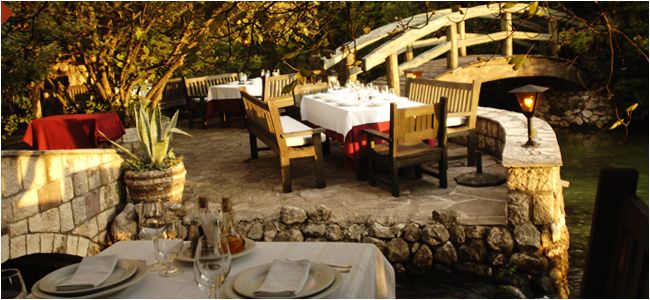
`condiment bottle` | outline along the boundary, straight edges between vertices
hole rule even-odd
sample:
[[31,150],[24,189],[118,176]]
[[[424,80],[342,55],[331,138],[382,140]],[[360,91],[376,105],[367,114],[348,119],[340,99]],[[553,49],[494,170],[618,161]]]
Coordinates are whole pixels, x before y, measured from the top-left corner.
[[245,248],[245,240],[242,235],[238,233],[236,228],[234,225],[234,212],[232,209],[232,203],[229,197],[223,197],[222,200],[222,219],[223,217],[222,231],[228,242],[229,247],[231,254],[235,254],[244,250]]
[[190,241],[191,257],[193,258],[196,252],[197,247],[198,245],[198,241],[200,236],[199,231],[199,226],[197,218],[193,218],[190,223],[188,234],[188,240]]

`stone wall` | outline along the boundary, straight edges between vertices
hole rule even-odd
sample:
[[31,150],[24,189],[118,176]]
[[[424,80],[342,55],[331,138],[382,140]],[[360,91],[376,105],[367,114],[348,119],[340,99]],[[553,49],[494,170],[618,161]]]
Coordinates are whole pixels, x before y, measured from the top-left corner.
[[123,196],[121,177],[121,168],[122,160],[114,149],[81,149],[76,150],[24,151],[2,151],[1,165],[2,169],[2,261],[37,252],[48,253],[56,252],[84,256],[97,253],[106,246],[107,229]]
[[575,126],[605,128],[608,128],[615,120],[615,112],[613,102],[604,95],[596,93],[590,90],[548,90],[544,95],[540,107],[538,116],[543,117],[550,125],[564,127]]

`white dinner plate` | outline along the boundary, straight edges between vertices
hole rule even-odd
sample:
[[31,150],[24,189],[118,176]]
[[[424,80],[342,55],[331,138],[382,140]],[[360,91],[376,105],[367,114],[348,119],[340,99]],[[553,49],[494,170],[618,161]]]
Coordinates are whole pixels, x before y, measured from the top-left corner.
[[31,291],[33,296],[37,298],[49,299],[62,298],[106,298],[106,297],[117,293],[137,283],[144,278],[147,273],[148,269],[144,261],[134,260],[121,260],[136,265],[137,270],[133,276],[127,280],[116,285],[108,288],[104,290],[99,291],[88,294],[69,296],[54,295],[44,292],[40,287],[41,281],[36,282],[32,287]]
[[359,104],[358,102],[348,101],[340,101],[336,103],[338,104],[338,105],[343,107],[347,107],[358,106]]
[[[177,255],[176,260],[183,262],[194,262],[194,259],[191,254],[191,247],[190,243],[185,242],[182,251]],[[245,249],[238,253],[231,255],[231,259],[235,259],[248,254],[252,252],[256,246],[256,241],[246,238],[245,239]]]
[[[247,298],[259,298],[254,293],[262,284],[272,264],[265,264],[250,268],[241,272],[234,278],[233,285],[233,290],[238,294]],[[323,291],[333,283],[335,279],[335,270],[328,266],[323,264],[312,263],[310,269],[309,276],[302,291],[290,298],[305,298],[319,293]]]
[[119,260],[110,276],[101,284],[95,287],[91,287],[71,290],[57,290],[57,286],[73,276],[80,264],[74,264],[64,267],[52,272],[40,280],[40,289],[47,293],[55,295],[66,296],[88,294],[109,288],[123,282],[131,277],[137,270],[137,265],[126,260]]

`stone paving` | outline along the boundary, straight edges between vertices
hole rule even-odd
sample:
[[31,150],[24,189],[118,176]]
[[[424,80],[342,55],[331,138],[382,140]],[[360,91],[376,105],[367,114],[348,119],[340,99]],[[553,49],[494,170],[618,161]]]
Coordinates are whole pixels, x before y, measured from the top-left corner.
[[[453,178],[460,174],[475,171],[475,167],[467,167],[465,158],[450,161],[449,169],[449,185],[447,189],[439,189],[437,178],[426,176],[421,180],[402,177],[401,198],[392,197],[388,186],[380,184],[376,187],[370,186],[367,181],[357,181],[353,170],[344,170],[342,145],[332,142],[330,155],[325,157],[326,189],[315,189],[312,160],[296,160],[292,165],[293,193],[281,193],[279,158],[271,151],[260,152],[259,160],[250,161],[248,134],[244,128],[217,128],[211,127],[207,129],[190,129],[193,138],[176,135],[172,143],[176,154],[185,156],[184,162],[187,172],[184,200],[188,206],[194,205],[199,195],[206,195],[213,205],[217,206],[222,196],[232,196],[239,219],[275,218],[284,204],[309,209],[321,203],[332,209],[332,221],[361,221],[370,218],[395,222],[429,222],[433,210],[456,213],[460,224],[473,225],[491,225],[506,224],[506,204],[508,192],[504,185],[494,187],[474,188],[457,185]],[[506,175],[505,170],[492,156],[483,155],[484,172]],[[465,152],[463,148],[456,146],[450,151],[450,156]]]

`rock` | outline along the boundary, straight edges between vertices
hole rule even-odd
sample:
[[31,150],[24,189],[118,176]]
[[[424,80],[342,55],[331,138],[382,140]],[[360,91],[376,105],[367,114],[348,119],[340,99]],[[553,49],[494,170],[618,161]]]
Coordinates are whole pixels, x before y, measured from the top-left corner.
[[548,276],[542,276],[536,280],[534,284],[535,284],[535,286],[542,290],[545,295],[554,294],[555,294],[556,287],[554,282],[553,279]]
[[344,239],[347,241],[360,242],[363,234],[363,228],[357,224],[353,224],[344,230]]
[[237,225],[237,232],[242,233],[247,233],[250,229],[252,225],[252,223],[248,221],[244,220],[240,221],[239,221]]
[[489,232],[487,238],[487,243],[490,248],[495,251],[499,252],[510,253],[514,246],[514,242],[511,234],[506,228],[492,227]]
[[584,122],[584,121],[581,117],[577,116],[572,119],[572,121],[573,123],[579,126],[583,124]]
[[470,239],[467,243],[459,247],[459,255],[462,260],[477,262],[481,262],[485,261],[487,254],[486,248],[482,240],[478,239]]
[[341,229],[339,225],[337,224],[332,224],[327,226],[327,229],[325,235],[328,240],[333,241],[339,241],[343,239],[343,234]]
[[540,248],[540,233],[534,225],[529,222],[525,223],[515,227],[514,234],[515,232],[515,240],[519,246],[523,249],[529,249],[536,250]]
[[508,207],[507,205],[508,213],[508,220],[510,224],[514,225],[518,225],[523,223],[529,220],[529,204],[531,200],[529,195],[522,193],[514,192],[510,192],[509,196]]
[[375,222],[374,222],[369,226],[368,231],[369,235],[378,238],[391,238],[396,237],[390,228],[391,227],[387,227]]
[[[451,242],[448,241],[436,249],[434,258],[436,262],[441,264],[450,265],[458,261],[458,256],[456,250]],[[426,245],[422,246],[426,248]]]
[[430,269],[432,265],[433,261],[433,254],[429,247],[426,245],[421,245],[417,250],[414,255],[412,262],[414,266],[418,268],[425,269]]
[[582,111],[582,116],[585,118],[590,118],[593,114],[594,113],[590,110],[586,110]]
[[330,209],[324,205],[321,204],[312,209],[307,212],[307,215],[310,221],[312,221],[316,223],[321,223],[330,220],[332,213],[331,209]]
[[270,242],[268,241],[274,241],[277,234],[277,230],[275,225],[271,223],[267,223],[264,227],[264,241]]
[[405,273],[407,269],[406,268],[403,264],[399,263],[397,263],[393,266],[396,274],[400,274]]
[[457,220],[457,216],[456,216],[455,212],[451,211],[443,213],[441,213],[437,211],[433,211],[432,214],[432,219],[445,225],[448,227],[452,224],[455,224]]
[[483,239],[484,236],[486,231],[486,228],[482,226],[470,226],[465,228],[465,235],[467,239]]
[[485,278],[492,276],[492,268],[485,265],[468,262],[461,262],[454,264],[454,270],[459,273],[473,275]]
[[517,268],[518,270],[532,274],[543,274],[546,270],[548,266],[548,261],[545,257],[535,256],[525,253],[516,253],[511,256],[509,263]]
[[305,239],[299,229],[294,228],[292,229],[291,229],[279,232],[275,237],[275,241],[294,241],[301,242]]
[[430,225],[426,225],[421,231],[421,238],[423,242],[431,246],[436,246],[448,241],[450,236],[448,231],[444,225],[439,223],[435,223]]
[[303,209],[291,206],[282,206],[280,213],[280,219],[283,223],[288,225],[298,223],[304,222],[307,218],[307,214]]
[[450,240],[454,243],[458,245],[462,244],[465,242],[466,238],[465,232],[461,226],[456,225],[452,225],[449,230],[450,234]]
[[393,224],[390,228],[395,237],[401,237],[406,224],[402,223],[396,223],[398,224]]
[[530,297],[528,297],[516,287],[509,285],[501,285],[497,287],[497,291],[495,293],[494,298],[503,299],[526,299]]
[[491,265],[496,266],[502,266],[507,262],[507,258],[505,254],[501,253],[493,253],[489,255],[489,259],[488,259]]
[[368,236],[364,236],[362,240],[363,243],[370,243],[374,244],[384,255],[386,252],[386,242],[380,239]]
[[303,232],[306,236],[311,237],[321,237],[325,235],[326,229],[326,225],[324,224],[308,224],[303,230]]
[[415,242],[420,240],[420,229],[419,225],[414,223],[411,223],[406,225],[404,229],[404,233],[403,237],[406,241],[411,242]]
[[127,203],[123,210],[115,217],[111,226],[111,238],[113,242],[121,241],[126,240],[132,240],[136,237],[137,229],[136,212],[132,203]]
[[254,240],[261,240],[264,236],[264,225],[259,221],[255,221],[251,224],[250,228],[247,233],[247,237]]
[[388,260],[392,262],[408,262],[410,255],[409,246],[407,242],[400,238],[394,238],[389,242],[387,243],[386,250],[386,255]]

